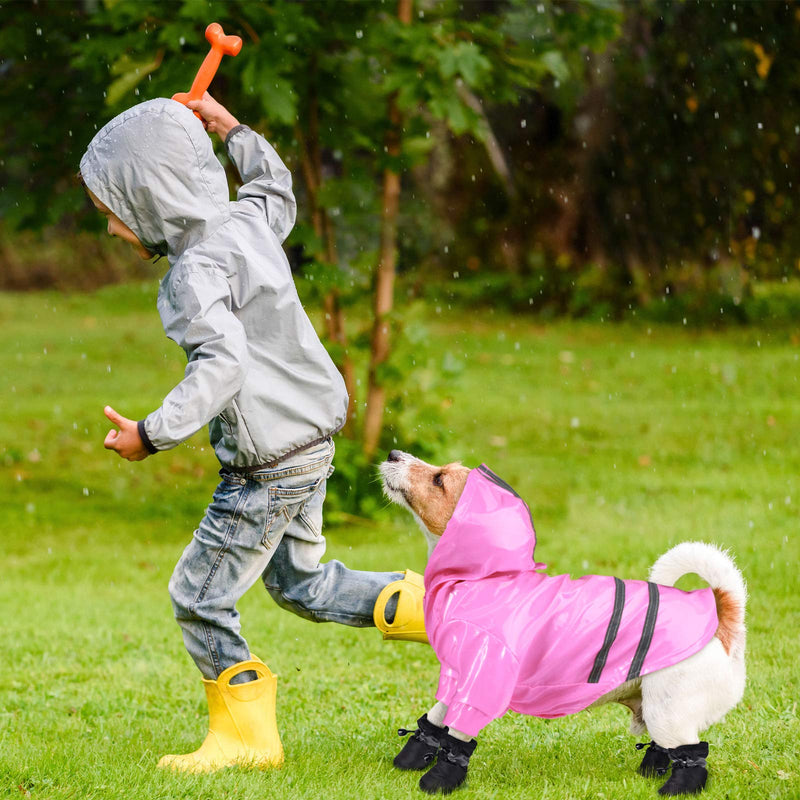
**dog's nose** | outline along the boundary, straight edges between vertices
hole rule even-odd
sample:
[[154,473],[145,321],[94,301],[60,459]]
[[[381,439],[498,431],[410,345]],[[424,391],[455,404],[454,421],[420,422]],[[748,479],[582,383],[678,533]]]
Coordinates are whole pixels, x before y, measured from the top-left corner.
[[387,461],[392,462],[397,462],[402,460],[402,451],[394,449],[389,452]]

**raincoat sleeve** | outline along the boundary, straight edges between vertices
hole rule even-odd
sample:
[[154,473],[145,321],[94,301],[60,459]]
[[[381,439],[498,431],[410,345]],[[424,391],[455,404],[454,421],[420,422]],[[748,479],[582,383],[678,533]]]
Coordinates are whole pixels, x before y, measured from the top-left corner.
[[183,379],[167,395],[160,408],[148,415],[141,426],[151,447],[156,450],[170,449],[187,439],[207,424],[227,406],[242,386],[247,367],[248,352],[245,332],[240,322],[231,311],[230,288],[226,278],[214,268],[188,268],[172,282],[169,291],[158,301],[170,307],[162,312],[166,333],[187,352],[188,362]]
[[271,145],[260,135],[243,124],[232,128],[225,141],[228,154],[235,165],[244,183],[238,190],[237,200],[252,202],[265,214],[269,226],[282,243],[294,226],[296,215],[296,202],[293,194],[291,174]]
[[440,678],[436,698],[449,706],[444,721],[445,725],[474,737],[491,721],[500,717],[508,710],[519,673],[519,661],[508,645],[490,633],[464,622],[454,622],[447,626],[444,636],[437,644],[442,643],[447,653],[445,658],[441,657],[439,647],[435,648],[441,663]]

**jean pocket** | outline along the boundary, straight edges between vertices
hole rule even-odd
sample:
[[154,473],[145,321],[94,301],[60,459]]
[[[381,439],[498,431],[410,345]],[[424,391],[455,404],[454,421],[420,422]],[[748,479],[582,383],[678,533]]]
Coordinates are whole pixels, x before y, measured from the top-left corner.
[[308,501],[317,494],[321,486],[324,488],[325,478],[323,477],[307,485],[295,487],[277,486],[270,486],[268,490],[269,494],[269,506],[265,528],[262,540],[263,545],[268,548],[276,546],[292,521],[302,514],[304,507]]
[[327,482],[324,478],[319,483],[317,488],[301,507],[296,518],[298,524],[291,529],[291,535],[297,538],[313,542],[319,541],[322,536],[323,512],[323,506],[326,494]]

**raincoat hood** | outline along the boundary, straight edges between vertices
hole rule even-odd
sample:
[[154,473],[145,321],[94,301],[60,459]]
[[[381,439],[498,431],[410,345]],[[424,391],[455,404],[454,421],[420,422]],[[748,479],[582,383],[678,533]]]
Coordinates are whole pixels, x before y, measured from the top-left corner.
[[214,153],[210,140],[201,123],[191,110],[173,100],[158,98],[134,106],[111,120],[93,138],[80,163],[81,176],[89,189],[135,233],[145,247],[153,253],[169,256],[171,262],[188,249],[211,235],[229,216],[229,191],[224,169]]
[[482,464],[469,473],[464,489],[446,529],[434,548],[425,571],[425,580],[428,591],[443,583],[459,580],[478,580],[495,574],[542,570],[546,565],[536,563],[533,558],[536,540],[530,509],[514,490]]

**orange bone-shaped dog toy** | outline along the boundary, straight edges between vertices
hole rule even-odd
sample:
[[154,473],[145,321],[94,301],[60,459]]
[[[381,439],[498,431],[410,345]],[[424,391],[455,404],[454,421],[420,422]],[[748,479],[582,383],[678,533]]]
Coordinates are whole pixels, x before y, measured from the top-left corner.
[[[242,41],[240,37],[232,35],[226,36],[220,24],[211,22],[206,29],[205,36],[211,45],[211,48],[200,67],[188,93],[180,92],[173,95],[172,99],[185,105],[192,100],[200,100],[212,81],[224,55],[236,56],[240,52],[242,45]],[[194,112],[197,117],[201,118],[200,114]]]

